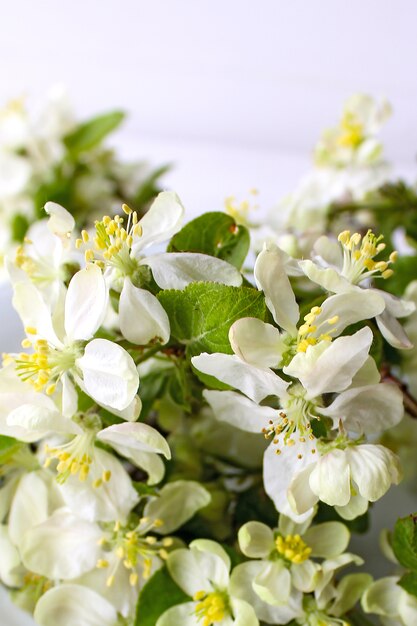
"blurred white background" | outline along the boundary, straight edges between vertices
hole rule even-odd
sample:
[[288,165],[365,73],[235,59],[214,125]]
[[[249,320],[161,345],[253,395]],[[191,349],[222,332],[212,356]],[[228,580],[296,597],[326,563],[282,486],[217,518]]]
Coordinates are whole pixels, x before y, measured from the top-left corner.
[[[0,29],[0,105],[19,95],[28,95],[30,101],[40,101],[51,84],[66,83],[79,118],[114,108],[125,108],[131,115],[117,138],[117,145],[127,157],[148,157],[155,163],[176,162],[176,168],[166,177],[166,185],[176,189],[192,216],[204,210],[220,210],[226,194],[245,195],[252,186],[260,190],[260,203],[266,210],[293,187],[309,165],[309,154],[322,128],[336,121],[345,98],[358,90],[390,99],[395,114],[382,133],[388,158],[396,162],[399,173],[413,175],[417,144],[417,82],[415,78],[417,4],[412,0],[351,0],[347,2],[328,0],[169,0],[71,0],[15,0],[2,6]],[[7,295],[3,294],[0,312],[1,325],[0,350],[11,349],[14,339]],[[29,623],[10,608],[1,595],[0,626],[12,626]],[[410,504],[395,502],[391,508],[392,518],[383,520],[389,525]]]

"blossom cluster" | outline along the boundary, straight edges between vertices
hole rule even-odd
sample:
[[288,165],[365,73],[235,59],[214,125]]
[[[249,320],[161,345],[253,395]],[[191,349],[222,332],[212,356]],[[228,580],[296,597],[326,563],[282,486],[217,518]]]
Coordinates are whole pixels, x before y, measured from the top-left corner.
[[145,162],[130,163],[121,161],[114,152],[103,144],[104,139],[122,122],[125,114],[116,111],[82,122],[77,121],[72,105],[64,88],[57,85],[47,94],[45,104],[38,110],[29,109],[23,98],[13,100],[0,110],[0,266],[7,251],[21,242],[30,224],[44,216],[43,207],[46,201],[56,200],[64,204],[71,213],[76,216],[78,224],[91,223],[98,212],[119,208],[122,201],[132,202],[140,211],[157,191],[156,181],[165,168],[153,171]]
[[[7,256],[5,265],[13,288],[13,304],[26,331],[20,352],[4,354],[0,378],[0,578],[18,605],[33,613],[38,626],[141,626],[256,626],[260,625],[343,626],[366,623],[364,613],[378,614],[390,625],[413,626],[417,615],[417,601],[411,589],[417,567],[415,519],[411,517],[386,538],[386,552],[408,570],[404,576],[373,580],[371,574],[351,570],[364,560],[349,550],[350,535],[367,521],[368,509],[403,478],[400,457],[392,450],[393,433],[404,425],[404,405],[411,415],[406,366],[415,358],[412,335],[416,304],[411,280],[405,294],[388,288],[403,257],[373,228],[324,229],[302,254],[290,253],[279,238],[265,240],[250,271],[244,265],[250,246],[249,230],[226,213],[208,213],[184,225],[184,207],[175,192],[161,191],[143,217],[126,203],[82,229],[66,208],[52,201],[45,203],[46,218],[34,224],[17,250]],[[347,107],[339,130],[326,134],[316,151],[318,165],[340,169],[373,165],[381,153],[374,135],[385,114],[360,99]]]

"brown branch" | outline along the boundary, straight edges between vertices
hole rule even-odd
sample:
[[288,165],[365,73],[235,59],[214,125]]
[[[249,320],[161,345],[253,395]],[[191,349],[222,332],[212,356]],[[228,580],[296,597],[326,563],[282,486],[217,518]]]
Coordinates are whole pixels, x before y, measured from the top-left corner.
[[401,391],[403,395],[403,399],[404,407],[406,411],[412,418],[417,419],[417,399],[409,392],[408,387],[404,382],[391,373],[389,366],[385,364],[381,368],[381,378],[382,382],[390,382],[396,385]]

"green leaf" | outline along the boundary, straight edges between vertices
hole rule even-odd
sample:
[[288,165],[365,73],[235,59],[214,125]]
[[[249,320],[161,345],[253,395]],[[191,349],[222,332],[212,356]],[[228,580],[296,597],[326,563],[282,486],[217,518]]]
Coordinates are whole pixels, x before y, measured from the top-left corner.
[[0,435],[0,464],[7,462],[7,460],[21,448],[23,444],[15,439],[14,438]]
[[399,562],[405,567],[417,572],[417,513],[404,518],[399,519],[396,523],[394,529],[392,541],[392,545],[394,553]]
[[417,572],[410,572],[403,575],[398,583],[406,592],[412,595],[417,596]]
[[155,626],[158,619],[167,609],[175,605],[190,601],[190,599],[173,581],[168,572],[166,566],[156,572],[145,585],[141,591],[139,596],[136,615],[135,626]]
[[230,326],[237,320],[243,317],[255,317],[264,320],[266,309],[263,293],[254,289],[246,287],[233,287],[215,283],[200,282],[190,284],[183,290],[166,290],[159,293],[157,297],[167,312],[171,326],[171,332],[174,338],[186,346],[188,357],[205,352],[215,352],[232,353],[228,337]]
[[105,137],[118,127],[125,117],[124,113],[120,111],[114,111],[109,113],[101,115],[81,124],[73,131],[64,137],[64,143],[71,156],[76,156],[82,152],[88,151],[96,147],[102,142]]
[[244,226],[238,225],[232,217],[224,213],[218,212],[209,212],[191,221],[171,239],[168,248],[168,252],[197,252],[207,254],[227,261],[239,269],[241,268],[249,250],[250,240],[249,232]]
[[15,214],[10,222],[12,239],[16,242],[22,242],[25,236],[29,226],[29,222],[26,216],[19,214]]

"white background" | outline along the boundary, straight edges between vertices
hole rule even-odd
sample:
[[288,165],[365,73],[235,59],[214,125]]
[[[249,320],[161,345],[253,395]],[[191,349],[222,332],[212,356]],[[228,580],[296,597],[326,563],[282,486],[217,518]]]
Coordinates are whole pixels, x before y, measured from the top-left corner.
[[[256,0],[70,0],[15,0],[11,2],[0,1],[0,105],[16,95],[27,95],[36,102],[53,83],[66,83],[80,117],[115,107],[130,111],[130,119],[116,140],[124,155],[140,157],[148,156],[156,163],[176,161],[177,165],[165,182],[178,191],[190,213],[220,209],[226,194],[245,195],[252,186],[261,189],[260,202],[266,210],[291,189],[309,165],[309,153],[321,129],[337,120],[343,100],[355,91],[365,91],[377,96],[388,96],[396,113],[383,132],[388,157],[397,163],[399,172],[413,173],[417,142],[417,86],[415,65],[417,57],[417,3],[412,0]],[[0,352],[13,347],[9,313],[2,303],[1,316]],[[391,524],[398,514],[408,512],[410,505],[394,497],[381,524]],[[0,626],[15,626],[20,620],[1,597]]]

